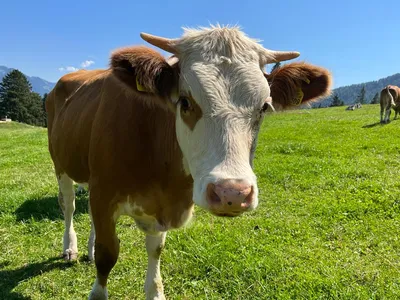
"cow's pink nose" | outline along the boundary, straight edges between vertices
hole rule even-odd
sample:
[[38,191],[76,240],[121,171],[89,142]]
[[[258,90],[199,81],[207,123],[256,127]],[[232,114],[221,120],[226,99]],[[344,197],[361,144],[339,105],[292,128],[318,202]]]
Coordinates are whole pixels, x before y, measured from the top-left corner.
[[253,186],[241,180],[225,180],[215,183],[209,183],[207,187],[207,200],[211,210],[214,214],[222,216],[236,216],[249,209],[253,201],[254,190]]

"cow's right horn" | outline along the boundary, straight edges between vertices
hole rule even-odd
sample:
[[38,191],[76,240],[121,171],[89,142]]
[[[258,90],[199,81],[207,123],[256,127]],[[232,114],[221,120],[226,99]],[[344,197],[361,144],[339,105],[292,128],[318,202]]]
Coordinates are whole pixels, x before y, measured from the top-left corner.
[[140,35],[142,39],[153,45],[157,47],[173,54],[174,54],[178,53],[174,46],[175,39],[170,39],[149,34],[145,33],[141,33]]

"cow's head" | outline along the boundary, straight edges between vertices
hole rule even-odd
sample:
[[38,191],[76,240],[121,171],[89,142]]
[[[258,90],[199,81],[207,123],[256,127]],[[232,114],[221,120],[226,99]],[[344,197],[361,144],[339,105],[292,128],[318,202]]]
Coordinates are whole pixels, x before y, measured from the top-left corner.
[[258,190],[256,177],[252,168],[252,162],[256,146],[258,133],[266,112],[274,106],[284,109],[305,103],[327,95],[330,88],[331,76],[327,70],[304,63],[291,63],[275,70],[270,74],[266,74],[263,70],[266,64],[289,60],[299,56],[299,52],[284,52],[268,50],[236,28],[214,27],[208,29],[194,30],[186,30],[182,38],[168,39],[145,34],[141,35],[144,40],[174,55],[168,61],[155,51],[148,48],[136,48],[137,53],[133,55],[133,49],[121,50],[113,54],[112,65],[118,77],[126,82],[144,97],[148,94],[155,100],[154,93],[167,101],[176,115],[176,135],[183,154],[183,167],[194,179],[193,199],[195,203],[217,215],[226,216],[236,216],[246,211],[254,209],[258,204]]

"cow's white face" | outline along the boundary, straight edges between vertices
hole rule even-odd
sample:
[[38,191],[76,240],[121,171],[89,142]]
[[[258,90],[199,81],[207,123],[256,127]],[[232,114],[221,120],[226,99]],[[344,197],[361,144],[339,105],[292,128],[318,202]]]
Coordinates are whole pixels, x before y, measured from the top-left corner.
[[219,62],[212,64],[207,64],[193,54],[180,64],[180,89],[176,117],[176,128],[178,141],[184,155],[185,163],[194,180],[194,192],[193,199],[196,204],[217,214],[230,215],[237,215],[244,211],[254,209],[258,204],[258,191],[256,177],[252,169],[251,164],[255,148],[256,139],[270,95],[270,91],[267,81],[260,68],[258,57],[253,61],[242,62],[221,56]]
[[[191,174],[194,180],[193,200],[198,205],[217,215],[226,216],[236,216],[246,211],[254,209],[258,204],[258,190],[256,177],[252,169],[252,163],[259,129],[267,108],[271,106],[272,99],[277,95],[279,105],[283,108],[300,104],[327,94],[330,86],[330,74],[325,69],[306,64],[290,64],[265,76],[262,70],[265,64],[292,59],[299,56],[299,52],[284,52],[267,50],[254,40],[249,38],[237,28],[214,27],[206,29],[187,30],[182,38],[171,40],[142,33],[143,38],[154,45],[175,54],[175,59],[170,59],[169,67],[176,66],[178,60],[179,77],[178,92],[174,100],[176,111],[176,135],[183,154],[183,164],[186,171]],[[271,91],[266,77],[272,79]]]
[[[179,98],[177,102],[176,125],[177,138],[184,156],[184,164],[194,180],[194,188],[193,199],[196,204],[211,211],[216,214],[234,216],[255,208],[258,204],[258,191],[256,177],[252,169],[252,164],[258,132],[265,112],[271,102],[269,85],[260,66],[259,45],[239,32],[231,32],[229,38],[213,37],[211,31],[201,37],[199,32],[193,32],[190,41],[185,41],[181,47],[179,58],[180,75],[179,80]],[[218,29],[228,35],[227,29]],[[239,44],[235,46],[228,44],[234,42]]]

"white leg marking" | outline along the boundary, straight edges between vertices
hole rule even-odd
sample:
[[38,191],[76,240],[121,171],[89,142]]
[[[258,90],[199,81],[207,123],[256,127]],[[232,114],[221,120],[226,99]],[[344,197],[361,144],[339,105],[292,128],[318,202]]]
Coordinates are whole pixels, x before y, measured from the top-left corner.
[[100,285],[96,278],[96,280],[89,295],[89,300],[107,300],[108,298],[108,293],[107,288]]
[[62,199],[64,210],[64,214],[65,230],[63,238],[63,255],[66,260],[72,260],[76,259],[78,254],[77,239],[73,224],[73,214],[75,210],[75,194],[72,179],[67,176],[66,174],[62,174],[58,181],[59,185],[60,195]]
[[388,123],[390,121],[391,109],[392,108],[390,108],[386,110],[385,122]]
[[91,222],[90,237],[89,235],[88,246],[88,257],[89,261],[94,261],[95,243],[95,230],[92,217],[90,205],[90,201],[88,204],[89,209],[89,214]]
[[161,275],[160,272],[160,255],[165,243],[166,233],[167,232],[163,232],[158,235],[146,235],[146,248],[148,256],[148,265],[145,286],[146,300],[165,300]]

